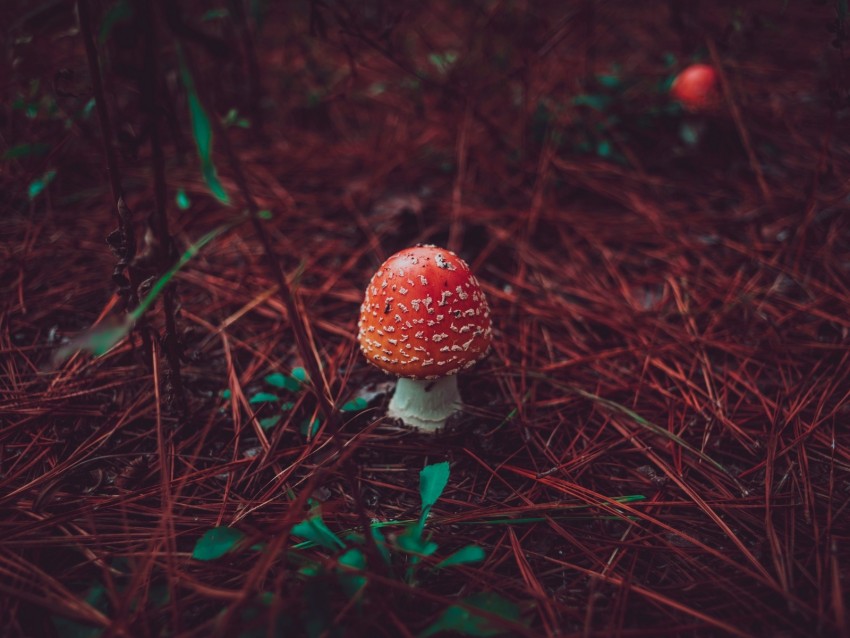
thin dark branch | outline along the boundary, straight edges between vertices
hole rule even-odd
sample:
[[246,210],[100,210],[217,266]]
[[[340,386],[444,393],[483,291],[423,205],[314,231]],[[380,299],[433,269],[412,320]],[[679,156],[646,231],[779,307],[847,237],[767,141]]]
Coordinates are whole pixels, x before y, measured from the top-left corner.
[[[158,74],[156,39],[156,17],[154,13],[153,0],[142,0],[138,3],[143,26],[144,42],[144,65],[141,81],[141,97],[148,120],[151,144],[151,163],[154,186],[154,210],[149,219],[149,226],[153,236],[152,257],[160,276],[170,268],[176,258],[176,251],[169,230],[167,207],[167,189],[165,177],[165,162],[160,131],[160,108],[159,89],[161,85]],[[174,286],[168,286],[163,294],[163,308],[165,327],[163,338],[163,349],[168,366],[165,378],[168,391],[165,401],[185,416],[187,409],[181,373],[181,347],[176,325],[176,294]]]
[[[97,51],[92,33],[90,8],[87,0],[78,0],[78,20],[85,47],[101,132],[103,151],[119,228],[106,238],[118,260],[113,271],[113,279],[117,285],[129,308],[135,308],[139,302],[138,289],[141,279],[133,263],[136,253],[135,232],[133,226],[132,213],[126,203],[121,182],[121,176],[114,141],[114,134],[104,91]],[[142,330],[142,346],[145,353],[150,351],[149,337]]]

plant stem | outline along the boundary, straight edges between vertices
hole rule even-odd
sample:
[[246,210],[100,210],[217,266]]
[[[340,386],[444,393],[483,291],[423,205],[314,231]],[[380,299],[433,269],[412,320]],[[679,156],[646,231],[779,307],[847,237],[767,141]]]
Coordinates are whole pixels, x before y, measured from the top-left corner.
[[[149,226],[153,235],[153,258],[159,277],[167,272],[176,260],[176,253],[169,229],[167,211],[167,188],[158,113],[160,83],[157,76],[156,25],[152,0],[139,0],[140,12],[144,29],[144,67],[140,85],[143,105],[147,115],[151,141],[151,162],[154,184],[154,210],[149,219]],[[165,333],[162,341],[163,349],[168,368],[165,377],[167,390],[166,401],[186,417],[187,409],[181,373],[180,343],[176,328],[175,307],[175,288],[170,286],[163,291],[163,306]]]
[[[87,61],[91,78],[100,128],[104,155],[118,222],[117,234],[110,235],[109,242],[118,259],[113,272],[113,280],[117,283],[130,311],[139,305],[138,287],[141,280],[133,262],[136,251],[135,236],[132,223],[132,214],[124,199],[120,171],[113,141],[114,135],[104,92],[97,52],[91,28],[91,16],[88,0],[77,0],[78,20],[86,52]],[[142,329],[142,345],[146,356],[150,351],[149,335]],[[123,273],[126,268],[127,274],[126,280]]]

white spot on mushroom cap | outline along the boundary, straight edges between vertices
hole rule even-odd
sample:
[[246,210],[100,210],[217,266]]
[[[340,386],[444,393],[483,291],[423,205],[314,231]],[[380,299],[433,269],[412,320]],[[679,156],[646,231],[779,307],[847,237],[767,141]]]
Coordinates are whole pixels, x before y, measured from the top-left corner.
[[452,271],[456,270],[455,266],[446,260],[442,253],[438,252],[435,256],[435,261],[438,267],[444,269]]

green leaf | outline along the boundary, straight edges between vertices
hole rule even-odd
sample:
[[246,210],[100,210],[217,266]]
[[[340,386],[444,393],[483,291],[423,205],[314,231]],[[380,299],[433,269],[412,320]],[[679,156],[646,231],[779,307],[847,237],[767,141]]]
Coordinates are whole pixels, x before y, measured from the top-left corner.
[[344,549],[345,545],[342,540],[327,527],[320,514],[314,514],[309,518],[295,525],[291,531],[292,535],[306,539],[320,546],[332,551]]
[[677,77],[677,73],[673,73],[660,80],[658,87],[658,92],[664,94],[668,93],[670,90]]
[[313,578],[318,576],[323,573],[323,569],[320,564],[312,562],[302,566],[298,570],[298,574],[303,576],[306,578]]
[[680,127],[679,132],[681,141],[691,147],[695,146],[698,144],[700,137],[700,132],[698,128],[686,122],[683,122]]
[[599,84],[605,88],[610,89],[616,89],[620,87],[621,83],[621,79],[617,75],[611,74],[601,74],[597,75],[596,79]]
[[210,159],[202,161],[202,174],[212,194],[223,204],[230,204],[229,196],[218,178],[216,170],[214,165]]
[[28,188],[28,195],[30,200],[34,199],[45,190],[50,183],[56,176],[56,170],[49,170],[41,177],[31,182]]
[[280,414],[260,419],[259,424],[263,430],[268,430],[270,429],[279,423],[282,417]]
[[225,399],[230,399],[232,396],[232,391],[229,389],[223,389],[221,393],[221,397]]
[[96,105],[96,101],[94,96],[87,101],[82,110],[82,115],[84,119],[88,118],[94,110]]
[[300,424],[300,431],[303,436],[308,437],[314,437],[321,427],[322,421],[320,418],[315,418],[311,420],[310,418],[304,418]]
[[345,412],[355,412],[360,411],[364,409],[368,406],[368,402],[362,397],[356,397],[356,398],[343,404],[340,408],[340,411]]
[[236,528],[226,527],[222,526],[209,529],[204,534],[196,543],[192,554],[192,558],[202,561],[210,561],[221,557],[237,548],[245,538],[245,534]]
[[450,473],[448,461],[430,465],[423,468],[420,473],[420,495],[423,509],[430,508],[439,498],[447,485]]
[[226,126],[234,126],[239,117],[238,110],[232,107],[228,112],[222,119],[222,123]]
[[443,53],[433,53],[428,56],[428,59],[431,64],[436,67],[441,74],[446,74],[456,62],[458,58],[458,54],[453,51],[447,51]]
[[268,402],[275,402],[279,400],[278,396],[274,394],[263,392],[259,392],[250,397],[249,404],[254,404]]
[[54,362],[58,363],[65,360],[72,354],[80,350],[84,350],[98,357],[103,355],[128,335],[133,325],[133,321],[127,320],[117,325],[97,326],[72,339],[66,344],[58,348],[54,356]]
[[367,561],[364,553],[359,549],[354,548],[347,551],[340,556],[338,560],[342,567],[338,568],[340,584],[347,595],[352,598],[367,584],[367,578],[365,575],[358,573],[353,573],[344,567],[359,570],[365,570]]
[[180,210],[187,210],[191,205],[191,201],[183,188],[177,189],[175,200],[177,205]]
[[201,21],[209,21],[219,19],[223,19],[229,17],[229,13],[228,9],[224,8],[213,8],[205,12],[201,17]]
[[257,212],[257,216],[261,219],[267,221],[272,219],[273,217],[272,212],[269,210],[265,209]]
[[600,140],[597,145],[596,151],[599,156],[603,158],[609,158],[612,153],[612,146],[609,140]]
[[301,388],[301,383],[296,378],[285,375],[281,373],[272,373],[263,378],[267,384],[279,389],[283,389],[292,392],[298,392]]
[[366,569],[366,558],[364,554],[361,550],[355,548],[347,551],[339,557],[338,562],[342,565],[356,569]]
[[587,106],[598,111],[603,111],[606,109],[612,104],[613,100],[610,96],[602,94],[582,94],[573,98],[572,103],[577,106]]
[[399,549],[405,552],[419,556],[430,556],[434,554],[438,548],[438,544],[430,540],[422,537],[420,528],[414,524],[404,529],[406,530],[396,536],[396,544]]
[[503,626],[487,617],[474,613],[477,609],[502,618],[511,623],[519,623],[521,619],[518,606],[498,594],[492,593],[477,593],[462,600],[468,607],[453,605],[447,608],[435,622],[423,631],[418,634],[418,638],[427,638],[443,631],[449,631],[470,636],[494,636],[509,632],[510,628]]
[[217,175],[212,156],[213,131],[210,120],[201,102],[192,77],[185,60],[179,54],[181,77],[187,93],[187,98],[193,135],[201,163],[201,172],[211,192],[222,204],[230,204],[230,199]]
[[3,155],[2,159],[5,160],[14,159],[33,156],[41,156],[47,154],[50,150],[50,145],[40,143],[30,144],[25,143],[16,145],[8,149]]
[[469,545],[462,548],[442,561],[435,565],[435,569],[445,568],[451,566],[480,562],[486,558],[486,553],[482,547],[475,545]]
[[129,20],[133,15],[133,6],[129,0],[119,0],[110,7],[105,14],[101,23],[98,35],[98,42],[101,44],[105,43],[113,27],[119,22]]
[[442,462],[424,467],[420,474],[420,484],[421,512],[420,519],[415,527],[417,536],[421,536],[425,523],[432,506],[439,498],[446,486],[449,478],[449,462]]
[[301,382],[306,382],[308,378],[308,375],[304,367],[297,367],[292,370],[292,377]]

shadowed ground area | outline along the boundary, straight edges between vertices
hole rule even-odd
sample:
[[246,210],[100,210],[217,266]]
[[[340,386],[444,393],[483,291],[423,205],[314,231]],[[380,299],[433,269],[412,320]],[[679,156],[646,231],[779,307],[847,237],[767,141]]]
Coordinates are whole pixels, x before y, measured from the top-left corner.
[[[41,4],[19,1],[5,5],[0,132],[0,625],[8,636],[835,636],[847,634],[850,473],[850,280],[848,28],[845,2],[351,2],[56,1]],[[366,284],[387,256],[420,242],[449,247],[470,264],[488,298],[494,323],[490,356],[458,377],[466,408],[438,435],[419,434],[384,417],[395,380],[365,362],[357,346],[357,317]],[[689,112],[668,96],[674,76],[694,61],[716,68],[721,102],[712,110]]]

